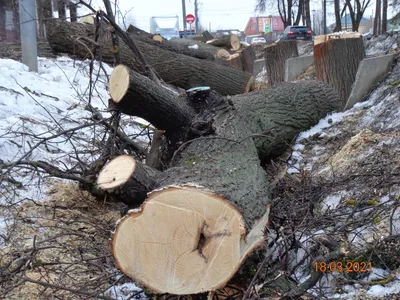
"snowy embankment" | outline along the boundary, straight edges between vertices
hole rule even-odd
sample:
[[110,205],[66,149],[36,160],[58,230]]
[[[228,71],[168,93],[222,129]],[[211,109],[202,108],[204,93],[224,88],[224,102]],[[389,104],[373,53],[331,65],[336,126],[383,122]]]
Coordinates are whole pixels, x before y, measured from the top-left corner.
[[[297,138],[287,168],[288,176],[300,176],[307,174],[324,189],[318,201],[317,216],[322,216],[327,219],[334,218],[335,224],[344,224],[354,222],[347,232],[347,249],[354,252],[361,252],[378,247],[385,238],[389,236],[400,238],[400,185],[398,178],[400,170],[400,64],[398,61],[391,74],[367,98],[365,102],[359,103],[352,109],[344,112],[334,113],[321,120],[316,126],[300,134]],[[319,284],[332,299],[374,299],[392,294],[400,295],[400,277],[399,258],[397,253],[382,254],[376,249],[377,258],[388,256],[389,260],[384,261],[380,266],[375,266],[372,273],[353,284],[338,284],[338,273],[326,275]],[[372,281],[390,277],[392,273],[393,280],[384,284],[371,283]],[[328,233],[330,228],[308,233],[310,237]],[[301,283],[308,278],[309,273],[299,274]],[[295,262],[301,261],[302,256],[298,254],[293,257]],[[394,41],[385,42],[385,48]],[[393,262],[393,268],[386,267]]]
[[[20,62],[8,59],[0,59],[0,73],[2,77],[0,85],[0,165],[8,167],[0,169],[1,180],[0,181],[0,265],[7,259],[9,251],[18,247],[27,247],[32,245],[32,234],[39,242],[57,231],[48,227],[49,220],[43,228],[39,226],[40,222],[33,226],[15,219],[16,214],[25,211],[22,206],[25,202],[38,204],[29,208],[30,214],[21,219],[32,218],[32,220],[45,220],[48,216],[46,211],[39,211],[42,204],[52,200],[51,205],[68,204],[69,199],[54,200],[54,195],[62,191],[61,185],[54,185],[55,182],[34,166],[31,162],[45,162],[61,170],[72,170],[79,174],[80,164],[93,162],[101,152],[105,129],[100,123],[99,119],[94,119],[91,110],[95,109],[105,120],[112,115],[107,111],[109,95],[108,90],[108,77],[113,69],[105,64],[94,63],[92,78],[94,84],[90,92],[90,61],[75,61],[66,57],[54,59],[39,58],[39,73],[28,72],[28,68]],[[132,138],[138,134],[148,123],[141,119],[123,116],[121,120],[125,134]],[[138,290],[133,284],[125,284],[121,286],[111,286],[108,294],[119,299],[127,298]],[[9,169],[8,165],[18,162],[19,165]],[[52,258],[48,254],[43,253],[44,260]],[[79,215],[73,217],[78,224]],[[100,212],[104,217],[109,212]],[[119,215],[117,210],[114,214],[118,219]],[[143,143],[147,142],[147,138],[143,137]],[[73,262],[75,257],[68,256]]]

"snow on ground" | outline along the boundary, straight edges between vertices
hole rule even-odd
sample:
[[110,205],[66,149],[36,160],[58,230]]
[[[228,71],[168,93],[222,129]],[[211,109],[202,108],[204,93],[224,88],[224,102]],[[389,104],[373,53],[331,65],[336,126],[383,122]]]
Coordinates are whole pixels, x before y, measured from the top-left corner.
[[[98,137],[104,128],[98,125],[93,126],[92,114],[88,109],[90,91],[89,86],[89,61],[75,61],[66,57],[59,57],[55,59],[38,58],[38,73],[28,71],[27,67],[21,63],[10,59],[0,59],[0,73],[2,77],[0,84],[0,164],[8,164],[19,160],[28,161],[44,161],[61,169],[70,168],[78,164],[75,152],[80,152],[79,159],[83,161],[94,161],[99,154],[98,147]],[[26,199],[32,199],[38,202],[47,201],[49,192],[53,184],[50,180],[39,181],[39,176],[31,176],[32,170],[18,170],[5,174],[3,169],[0,174],[9,180],[0,181],[0,251],[5,244],[8,229],[15,225],[13,217],[9,210],[4,208],[6,204],[19,203]],[[93,78],[95,84],[90,101],[92,107],[99,111],[104,119],[111,115],[107,111],[109,95],[108,90],[108,76],[112,73],[112,68],[105,64],[100,65],[96,61],[94,65]],[[128,136],[135,134],[142,130],[141,125],[149,124],[142,119],[124,116],[121,121],[125,132]],[[126,292],[139,290],[132,284],[125,284],[121,286],[114,286],[108,291],[118,299],[127,299]],[[68,138],[60,133],[77,127],[84,126]],[[52,137],[57,134],[61,135],[45,141],[43,139]],[[10,184],[10,180],[18,182],[18,186],[14,183]],[[143,142],[147,142],[147,138],[143,138]],[[97,152],[82,152],[88,150]]]
[[[314,127],[300,134],[297,138],[287,165],[287,174],[301,174],[305,171],[319,179],[320,184],[330,186],[326,189],[327,193],[320,201],[318,213],[338,216],[350,214],[356,205],[366,205],[363,210],[354,214],[351,221],[373,211],[375,205],[382,205],[388,209],[382,212],[370,222],[362,227],[352,229],[348,234],[348,241],[353,250],[361,251],[370,243],[377,243],[386,236],[400,234],[400,208],[396,202],[400,197],[400,185],[393,176],[399,175],[400,162],[400,84],[395,84],[400,78],[400,65],[398,62],[392,72],[380,86],[367,97],[366,101],[356,104],[351,110],[330,114],[323,119]],[[400,272],[397,272],[393,281],[383,285],[373,284],[360,287],[356,285],[344,285],[340,294],[335,293],[335,282],[328,280],[328,276],[323,277],[326,291],[331,291],[331,299],[371,299],[367,297],[383,297],[390,294],[400,295]],[[387,271],[374,266],[374,274],[362,279],[366,282],[389,275]],[[389,44],[393,45],[394,39],[389,39],[377,44],[371,51],[384,51]],[[301,282],[307,278],[305,274],[297,274]],[[335,217],[335,223],[341,222],[339,217]]]
[[400,33],[397,33],[392,35],[386,36],[388,35],[383,35],[376,37],[372,38],[368,41],[365,42],[366,50],[366,55],[370,56],[375,55],[387,54],[389,52],[395,49],[400,47]]

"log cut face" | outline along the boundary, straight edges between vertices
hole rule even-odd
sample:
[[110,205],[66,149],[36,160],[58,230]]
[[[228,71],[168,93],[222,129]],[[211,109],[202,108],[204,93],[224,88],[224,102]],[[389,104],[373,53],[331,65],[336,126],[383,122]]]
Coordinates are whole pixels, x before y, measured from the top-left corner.
[[108,195],[112,200],[125,203],[130,207],[137,207],[141,205],[147,197],[147,193],[156,187],[160,172],[147,166],[127,155],[121,155],[107,163],[100,172],[96,182],[97,188],[105,192],[101,194]]
[[336,91],[331,87],[323,82],[315,81],[301,81],[293,83],[282,83],[263,91],[255,91],[245,95],[238,95],[230,98],[235,107],[245,119],[249,127],[252,134],[261,134],[253,137],[261,160],[266,161],[271,158],[274,158],[282,154],[295,137],[301,132],[306,130],[318,123],[320,119],[332,112],[341,110],[341,101]]
[[162,293],[183,294],[190,294],[204,292],[224,286],[240,264],[241,256],[241,247],[245,234],[244,222],[240,212],[222,197],[193,188],[168,188],[167,190],[153,193],[145,203],[140,211],[132,212],[118,224],[113,242],[114,255],[120,268],[128,275],[154,291]]
[[[190,138],[177,149],[171,160],[171,167],[163,172],[157,183],[156,190],[152,192],[139,211],[134,211],[120,222],[113,237],[113,252],[120,269],[134,280],[159,293],[182,294],[195,294],[215,290],[226,285],[250,253],[265,242],[264,230],[268,222],[269,208],[269,190],[266,174],[260,165],[256,148],[245,120],[224,97],[213,91],[208,94],[204,89],[198,89],[199,97],[190,96],[191,101],[202,101],[204,95],[208,104],[195,106],[197,114],[189,127],[193,128],[197,124],[202,124],[210,129],[203,131],[204,135]],[[246,228],[251,229],[247,235]]]
[[[184,89],[188,89],[199,86],[208,86],[223,95],[234,95],[244,93],[253,89],[255,81],[252,75],[241,70],[223,66],[207,60],[201,60],[191,57],[170,51],[164,50],[157,46],[151,45],[138,39],[135,44],[146,59],[148,63],[160,76],[164,81]],[[93,49],[93,43],[86,39],[95,40],[95,26],[87,24],[74,23],[51,19],[46,27],[47,33],[47,38],[52,49],[57,52],[68,53],[84,58],[88,58],[92,55],[89,49]],[[119,46],[119,51],[122,63],[131,69],[143,75],[147,76],[147,70],[140,60],[134,55],[129,47],[121,40]],[[97,51],[97,55],[101,54],[102,61],[110,64],[114,63],[114,49],[112,45],[110,29],[104,29],[97,44],[102,45],[101,51]]]
[[128,115],[139,116],[147,120],[151,120],[152,124],[161,130],[166,130],[168,135],[188,126],[195,114],[191,107],[186,103],[186,99],[177,96],[169,90],[161,86],[156,85],[149,79],[135,72],[131,72],[125,65],[118,65],[113,71],[110,77],[109,85],[110,95],[114,103],[116,108]]

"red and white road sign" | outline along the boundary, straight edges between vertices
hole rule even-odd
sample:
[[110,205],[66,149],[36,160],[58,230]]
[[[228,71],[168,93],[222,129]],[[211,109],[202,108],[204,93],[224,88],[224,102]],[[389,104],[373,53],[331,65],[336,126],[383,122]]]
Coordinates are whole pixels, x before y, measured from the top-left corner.
[[186,22],[189,24],[193,24],[195,21],[195,16],[191,14],[188,14],[186,17]]

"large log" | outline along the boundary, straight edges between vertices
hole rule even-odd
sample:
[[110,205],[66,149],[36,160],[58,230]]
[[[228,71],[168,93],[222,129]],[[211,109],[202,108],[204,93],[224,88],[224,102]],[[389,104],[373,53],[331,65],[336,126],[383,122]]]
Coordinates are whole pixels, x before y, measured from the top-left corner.
[[[142,41],[135,41],[137,46],[148,62],[166,83],[167,82],[184,89],[188,89],[198,86],[207,86],[223,95],[232,95],[244,93],[250,91],[254,86],[254,79],[252,75],[236,69],[222,66],[207,60],[200,60],[184,55],[161,49],[157,46],[151,45]],[[94,40],[95,26],[89,24],[73,23],[52,19],[46,27],[48,41],[54,51],[74,54],[83,58],[90,57],[91,53],[87,50],[93,48],[93,43],[87,39]],[[128,67],[142,74],[147,75],[147,70],[126,44],[121,40],[119,49],[121,59]],[[114,59],[114,55],[112,43],[109,37],[109,28],[103,28],[104,32],[97,44],[101,47],[101,51],[96,51],[97,58],[101,53],[101,57],[104,62],[113,64]]]
[[[348,35],[339,35],[338,38],[333,35],[331,39],[327,36],[320,37],[315,41],[314,48],[314,58],[315,62],[316,78],[333,86],[337,91],[340,97],[343,109],[350,94],[353,83],[354,83],[359,64],[366,56],[363,41],[359,35],[350,34]],[[324,39],[320,41],[323,37]]]
[[[191,39],[186,39],[182,38],[184,39],[172,39],[169,41],[170,43],[188,48],[197,49],[203,51],[208,52],[215,57],[217,57],[217,53],[221,50],[221,48],[211,45],[203,43],[202,42]],[[222,49],[225,50],[227,49]]]
[[[178,151],[172,162],[172,167],[164,172],[157,188],[148,198],[139,211],[133,211],[118,223],[112,242],[113,251],[118,267],[135,281],[158,293],[185,294],[194,294],[215,290],[226,285],[249,254],[255,249],[263,244],[265,239],[263,231],[268,221],[269,207],[268,185],[265,171],[261,167],[253,141],[247,138],[250,132],[236,110],[221,96],[212,91],[209,100],[209,105],[199,114],[212,118],[215,131],[212,137],[192,140]],[[246,228],[252,228],[246,236]]]
[[316,81],[299,81],[294,83],[284,83],[278,84],[266,90],[254,91],[245,95],[238,95],[230,97],[235,107],[246,120],[253,134],[259,133],[261,135],[254,137],[255,142],[261,161],[267,161],[272,158],[276,158],[285,151],[299,133],[310,128],[319,122],[323,117],[332,112],[341,110],[341,103],[337,93],[332,87],[322,82]]
[[233,34],[229,34],[231,35],[223,35],[215,39],[207,41],[206,44],[212,45],[218,47],[224,47],[229,49],[238,50],[240,49],[241,44],[239,38],[235,35]]
[[[333,89],[322,82],[300,82],[278,85],[266,91],[255,92],[233,97],[224,97],[206,88],[199,88],[189,91],[186,103],[195,112],[188,127],[186,119],[180,128],[182,140],[170,160],[170,167],[157,177],[157,183],[140,210],[132,211],[118,223],[112,240],[113,254],[120,270],[137,282],[158,293],[193,294],[215,290],[224,286],[234,275],[249,254],[265,242],[264,230],[268,221],[269,207],[269,194],[268,181],[259,159],[260,147],[280,147],[281,140],[294,133],[302,131],[318,122],[318,117],[330,112],[337,106],[338,98]],[[116,103],[124,102],[123,112],[127,110],[133,114],[157,108],[156,101],[163,107],[163,96],[152,96],[150,104],[142,94],[151,94],[155,84],[123,66],[117,66],[110,77],[110,93]],[[173,116],[166,110],[160,109],[155,113],[146,113],[155,122],[156,114],[163,113]],[[179,126],[175,119],[162,117],[173,124],[178,132]],[[129,110],[129,104],[143,107],[139,110]],[[190,132],[196,125],[199,131],[195,137]],[[124,180],[132,177],[129,172],[125,172]],[[181,98],[176,104],[180,107],[184,105]],[[167,99],[169,107],[176,102]],[[262,144],[257,138],[266,139]],[[128,180],[129,184],[136,183]]]
[[162,49],[175,52],[177,53],[186,55],[200,59],[214,60],[214,55],[213,55],[207,51],[200,50],[186,47],[182,45],[176,43],[172,43],[158,35],[154,35],[140,29],[132,25],[127,28],[128,35],[134,35],[131,37],[135,40],[139,40],[147,43],[151,45],[160,47]]
[[[260,134],[254,137],[261,162],[278,156],[286,150],[288,145],[297,134],[315,125],[322,117],[331,112],[340,109],[340,101],[337,94],[333,88],[324,83],[316,81],[301,81],[294,83],[283,83],[267,90],[256,91],[227,98],[236,109],[239,115],[246,120],[246,126],[250,127],[251,134]],[[171,138],[171,134],[184,135],[180,131],[190,128],[195,131],[209,132],[213,130],[209,123],[199,123],[195,116],[198,111],[194,105],[189,100],[178,97],[162,87],[157,88],[151,81],[121,65],[115,68],[110,78],[110,94],[118,109],[125,114],[142,117],[160,129],[167,129],[166,134]],[[210,96],[194,98],[199,103],[208,103]]]
[[264,53],[268,83],[271,86],[277,83],[284,82],[285,65],[288,58],[298,57],[297,41],[283,41],[275,44],[269,45],[265,48]]

